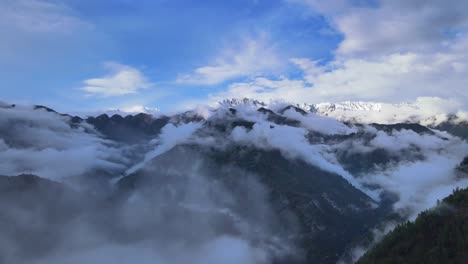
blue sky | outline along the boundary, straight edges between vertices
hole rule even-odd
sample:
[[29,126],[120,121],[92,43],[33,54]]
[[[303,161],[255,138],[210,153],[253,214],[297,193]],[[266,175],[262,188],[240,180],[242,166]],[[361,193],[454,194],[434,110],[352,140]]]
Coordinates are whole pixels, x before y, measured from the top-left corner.
[[[8,102],[43,104],[65,111],[77,111],[144,106],[173,110],[200,104],[211,104],[225,97],[257,97],[263,100],[281,99],[300,103],[307,102],[351,100],[410,101],[424,96],[452,100],[462,106],[467,105],[462,83],[466,81],[463,72],[467,60],[463,50],[468,47],[465,34],[468,22],[467,16],[457,10],[465,10],[465,4],[450,0],[442,6],[436,1],[383,1],[261,0],[214,1],[144,0],[140,1],[120,0],[0,0],[0,99]],[[422,65],[435,64],[434,69],[421,70]],[[434,75],[449,76],[451,80],[435,79]],[[444,60],[433,54],[441,54],[448,59]]]

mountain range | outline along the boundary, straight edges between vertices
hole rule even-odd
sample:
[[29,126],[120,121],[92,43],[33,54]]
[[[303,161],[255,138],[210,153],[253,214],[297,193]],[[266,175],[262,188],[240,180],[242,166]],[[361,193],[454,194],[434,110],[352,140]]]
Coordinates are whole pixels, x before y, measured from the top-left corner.
[[[0,105],[0,176],[0,193],[3,211],[0,217],[0,263],[116,263],[228,263],[353,263],[396,225],[414,219],[423,211],[431,208],[456,188],[468,186],[466,165],[468,156],[467,129],[468,123],[455,113],[433,116],[421,113],[416,106],[406,104],[392,105],[359,102],[307,105],[262,102],[249,99],[224,100],[216,107],[206,107],[169,115],[157,114],[75,116],[59,113],[45,106]],[[393,109],[403,109],[404,115],[399,117]]]

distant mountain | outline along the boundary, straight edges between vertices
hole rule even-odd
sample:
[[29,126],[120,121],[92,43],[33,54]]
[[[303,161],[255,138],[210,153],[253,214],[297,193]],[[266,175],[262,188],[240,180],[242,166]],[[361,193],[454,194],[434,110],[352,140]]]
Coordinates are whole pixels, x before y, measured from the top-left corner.
[[230,99],[226,99],[218,103],[222,106],[225,107],[235,107],[241,105],[246,105],[251,106],[256,108],[265,107],[267,104],[263,102],[254,99],[246,98],[239,99],[237,98],[234,98]]
[[114,115],[110,117],[107,114],[103,114],[96,117],[88,117],[85,121],[90,124],[91,124],[99,131],[105,135],[110,139],[120,141],[136,143],[146,141],[158,134],[162,128],[168,123],[170,117],[163,116],[156,118],[154,116],[147,114],[141,113],[136,115],[128,115],[124,117],[118,115]]
[[247,98],[241,99],[227,99],[221,102],[220,105],[231,107],[241,105],[252,106],[258,108],[264,107],[280,111],[286,107],[293,107],[307,113],[312,113],[333,118],[345,122],[360,123],[364,123],[368,124],[373,123],[387,124],[404,123],[416,123],[436,129],[448,132],[459,137],[466,139],[468,138],[468,121],[464,117],[451,112],[437,112],[437,110],[427,109],[415,103],[398,103],[396,104],[388,103],[357,101],[347,101],[335,103],[329,103],[307,104],[307,103],[291,105],[274,102],[267,103]]
[[468,140],[468,121],[462,121],[458,122],[450,120],[449,120],[433,126],[430,126],[434,128],[442,131],[446,131],[454,135]]
[[359,123],[418,123],[424,125],[429,126],[443,130],[457,131],[457,135],[462,134],[463,128],[457,128],[461,125],[465,127],[468,121],[458,116],[454,113],[437,112],[436,110],[423,109],[420,105],[409,103],[401,103],[397,104],[356,101],[358,102],[348,101],[336,103],[302,104],[297,106],[307,111],[335,118],[342,121],[347,121]]
[[357,262],[358,264],[377,263],[422,263],[426,264],[433,263],[441,264],[445,263],[456,264],[468,263],[468,189],[458,189],[453,192],[453,194],[444,199],[434,208],[428,211],[421,213],[415,221],[406,223],[399,226],[385,237],[382,241],[372,248]]
[[382,103],[367,102],[363,102],[359,101],[357,102],[345,101],[347,102],[335,103],[321,103],[313,105],[303,105],[307,108],[310,108],[312,112],[316,112],[323,115],[329,115],[336,111],[377,111],[377,112],[382,110]]

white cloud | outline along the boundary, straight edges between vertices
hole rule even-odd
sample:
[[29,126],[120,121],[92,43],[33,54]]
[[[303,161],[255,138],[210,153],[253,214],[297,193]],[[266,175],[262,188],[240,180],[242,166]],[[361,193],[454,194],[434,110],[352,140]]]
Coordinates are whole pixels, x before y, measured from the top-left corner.
[[159,108],[151,107],[143,105],[128,105],[130,106],[126,106],[118,108],[110,108],[104,111],[98,111],[94,113],[89,113],[87,114],[97,115],[105,113],[105,114],[112,115],[117,114],[123,116],[132,115],[142,113],[144,113],[156,116],[156,115],[160,114],[160,110]]
[[244,41],[241,46],[236,49],[230,48],[225,49],[222,53],[218,55],[214,62],[210,65],[197,68],[192,73],[178,76],[177,83],[179,83],[210,85],[218,84],[231,79],[239,77],[254,76],[270,71],[278,66],[279,62],[273,48],[269,45],[265,39],[259,38],[261,39],[248,39]]
[[130,113],[147,113],[160,111],[156,108],[146,107],[147,106],[139,105],[131,105],[133,106],[129,106],[122,108],[122,111]]
[[[77,46],[93,33],[95,26],[94,24],[80,15],[63,1],[37,0],[0,0],[0,66],[7,75],[15,75],[18,71],[14,68],[22,69],[20,74],[27,75],[26,71],[31,72],[31,70],[42,71],[47,67],[56,67],[59,62],[67,62],[64,56],[73,55],[78,52]],[[13,81],[18,86],[18,82]]]
[[304,79],[309,82],[313,82],[313,79],[309,79],[324,73],[325,71],[324,67],[319,65],[319,61],[315,61],[305,58],[293,58],[289,61],[299,68],[304,72],[305,77]]
[[161,129],[161,134],[157,138],[153,140],[149,143],[155,145],[154,149],[146,154],[143,161],[133,166],[126,171],[126,174],[131,174],[138,170],[143,168],[149,162],[156,157],[166,152],[172,148],[177,145],[188,141],[194,132],[200,128],[202,124],[200,123],[192,123],[184,124],[176,126],[170,123],[165,126]]
[[468,26],[468,17],[464,10],[468,10],[468,2],[455,0],[441,1],[434,0],[428,1],[382,0],[378,8],[368,8],[356,9],[341,17],[336,18],[336,24],[340,31],[345,35],[345,39],[339,47],[338,52],[346,54],[359,52],[364,53],[383,53],[407,51],[419,51],[424,50],[431,51],[438,50],[440,46],[451,39],[449,35],[453,31],[466,30]]
[[228,98],[254,98],[266,102],[273,100],[282,100],[292,102],[311,102],[313,99],[312,88],[303,80],[294,80],[285,78],[277,80],[273,80],[262,77],[258,77],[248,82],[243,82],[233,83],[228,86],[227,90],[217,93],[212,94],[208,97],[210,102],[218,102]]
[[0,166],[0,175],[15,176],[22,173],[31,173],[49,179],[60,180],[68,177],[81,175],[95,169],[102,169],[112,171],[122,170],[126,161],[117,147],[110,142],[99,137],[92,127],[84,123],[78,124],[73,129],[68,122],[68,117],[63,117],[57,114],[39,110],[33,110],[27,107],[17,107],[13,108],[0,109],[0,158],[2,162]]
[[468,81],[468,76],[464,73],[464,69],[468,69],[468,56],[462,53],[448,52],[428,55],[415,53],[399,54],[394,54],[373,59],[361,59],[357,58],[333,61],[323,66],[318,66],[315,62],[304,59],[294,59],[293,63],[299,66],[304,72],[304,77],[300,79],[284,79],[274,80],[260,77],[248,82],[243,82],[231,84],[226,91],[211,96],[215,99],[238,97],[250,97],[268,101],[272,99],[281,99],[294,102],[309,102],[359,100],[373,100],[391,102],[412,101],[419,97],[425,97],[456,98],[462,104],[468,102],[468,96],[465,92],[465,86]]
[[[49,201],[45,199],[38,210],[28,210],[2,200],[0,205],[6,220],[14,219],[16,224],[29,232],[38,233],[25,243],[24,236],[2,232],[0,252],[4,263],[54,264],[103,263],[128,263],[154,264],[163,263],[180,264],[184,263],[205,264],[211,263],[222,264],[244,263],[249,264],[273,263],[273,259],[299,255],[289,237],[296,237],[295,228],[287,222],[276,221],[274,208],[270,204],[268,189],[256,180],[256,176],[230,166],[223,167],[213,166],[211,159],[204,159],[200,153],[187,148],[178,151],[162,163],[156,162],[147,165],[144,172],[136,178],[149,176],[152,180],[143,184],[137,184],[124,192],[128,195],[111,206],[107,203],[102,207],[95,203],[89,208],[90,201],[95,201],[94,196],[86,196],[88,192],[79,193],[66,191],[60,194],[60,208],[77,208],[78,221],[55,221],[58,216],[68,212],[57,211],[57,214],[48,214],[47,210]],[[162,137],[162,145],[181,143],[181,138],[190,128],[167,126]],[[51,238],[47,248],[38,248],[35,243],[43,240],[40,232],[51,228],[64,230]],[[37,249],[32,257],[15,253],[25,249]],[[61,160],[56,160],[54,166],[62,166],[65,171],[69,166]],[[231,179],[227,184],[224,180],[217,180],[217,175],[223,175]],[[243,205],[248,203],[251,210],[243,210]],[[82,160],[73,160],[75,164]],[[37,224],[31,225],[31,221]]]
[[[462,11],[468,9],[468,1],[395,1],[385,0],[379,1],[374,5],[355,5],[353,1],[291,0],[291,2],[301,2],[310,6],[313,10],[327,17],[332,27],[345,37],[336,50],[336,58],[327,62],[313,61],[306,58],[293,58],[289,61],[302,70],[304,75],[300,78],[266,78],[261,76],[249,81],[230,84],[225,91],[211,95],[210,99],[249,97],[266,101],[279,99],[284,101],[315,103],[326,101],[368,101],[391,102],[413,101],[419,98],[437,98],[454,102],[460,108],[468,106],[468,96],[466,92],[468,77],[465,73],[468,69],[468,16]],[[433,107],[438,105],[437,100],[427,101]]]
[[39,0],[5,0],[0,6],[0,27],[4,29],[14,29],[15,33],[18,30],[31,33],[48,33],[52,32],[61,33],[67,33],[77,28],[85,26],[89,26],[89,24],[72,15],[69,8],[62,4]]
[[[461,39],[441,52],[427,53],[397,53],[374,57],[365,57],[339,58],[321,66],[315,61],[302,58],[290,60],[304,72],[303,77],[296,79],[281,78],[273,79],[258,77],[250,81],[231,84],[226,91],[211,95],[211,100],[217,100],[225,98],[249,97],[267,101],[279,99],[294,102],[303,102],[314,103],[326,101],[354,101],[358,100],[371,101],[392,102],[413,101],[420,97],[436,97],[456,102],[459,107],[468,106],[468,95],[465,91],[468,77],[465,73],[468,68],[468,58],[465,48],[464,39]],[[434,99],[431,103],[437,103]]]
[[447,196],[457,187],[464,188],[468,186],[468,179],[457,179],[453,169],[461,160],[454,157],[447,157],[431,153],[427,156],[427,160],[414,162],[405,163],[395,168],[367,178],[368,182],[372,184],[377,184],[386,190],[398,194],[399,199],[394,206],[395,210],[412,219],[416,218],[419,212],[423,211],[435,206],[437,199],[441,199]]
[[468,187],[468,180],[462,177],[457,176],[456,168],[468,153],[468,144],[463,140],[445,133],[419,134],[411,130],[405,130],[386,132],[370,127],[364,127],[362,131],[373,137],[368,141],[361,141],[354,138],[332,145],[338,152],[345,152],[350,155],[357,153],[368,153],[377,149],[385,151],[399,159],[392,161],[388,160],[384,166],[375,164],[373,169],[368,170],[358,178],[359,182],[373,185],[398,196],[398,201],[393,205],[395,210],[403,216],[414,219],[418,213],[436,205],[436,201],[450,194],[455,187]]
[[316,97],[325,99],[344,100],[378,100],[385,97],[385,101],[397,102],[404,100],[412,100],[420,96],[433,96],[445,98],[458,98],[467,102],[468,98],[464,91],[465,85],[468,80],[468,76],[464,73],[464,69],[468,69],[468,58],[467,54],[451,51],[442,53],[426,54],[417,53],[393,54],[370,59],[356,58],[340,60],[336,60],[322,67],[321,71],[317,70],[317,66],[312,65],[312,70],[305,69],[305,79],[312,85]]
[[267,149],[277,149],[281,151],[283,155],[293,158],[299,158],[326,171],[338,174],[355,187],[359,189],[374,199],[378,199],[377,194],[365,188],[347,171],[343,169],[329,152],[328,146],[324,145],[311,145],[307,140],[308,130],[301,128],[273,124],[266,121],[254,124],[252,129],[248,131],[242,127],[235,127],[231,134],[231,138],[234,142],[248,145],[251,144],[257,147]]
[[455,36],[454,32],[460,32],[468,29],[468,18],[465,11],[468,7],[468,2],[453,0],[441,1],[433,0],[427,1],[381,0],[372,5],[362,5],[357,6],[351,1],[338,0],[334,1],[310,0],[299,0],[295,2],[301,2],[309,6],[315,11],[325,15],[334,27],[345,36],[337,51],[341,54],[389,54],[397,52],[412,52],[424,50],[431,51],[437,50]]
[[85,86],[80,89],[86,91],[88,95],[114,96],[118,96],[137,93],[139,90],[149,88],[153,86],[141,72],[135,68],[125,65],[114,63],[106,63],[105,66],[110,70],[110,74],[105,77],[88,79],[84,81]]
[[312,113],[307,113],[307,115],[303,115],[293,109],[289,109],[283,113],[284,116],[294,120],[297,120],[301,122],[301,126],[307,129],[328,135],[339,134],[345,135],[357,132],[356,129],[349,127],[335,119],[330,117],[322,116]]

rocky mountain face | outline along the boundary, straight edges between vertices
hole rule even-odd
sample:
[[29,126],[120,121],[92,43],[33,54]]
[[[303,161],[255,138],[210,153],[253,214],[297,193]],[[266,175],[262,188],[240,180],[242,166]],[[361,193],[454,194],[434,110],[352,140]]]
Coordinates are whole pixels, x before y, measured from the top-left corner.
[[442,131],[446,131],[452,134],[461,138],[468,139],[468,121],[456,122],[449,120],[450,121],[446,121],[434,126],[431,126],[434,128]]
[[[468,186],[467,177],[453,172],[456,166],[465,171],[468,148],[463,139],[447,133],[416,123],[397,123],[391,124],[344,122],[320,114],[318,109],[344,109],[344,106],[323,105],[310,108],[294,105],[269,105],[255,100],[225,100],[218,108],[207,109],[202,115],[198,109],[170,116],[134,115],[104,115],[82,118],[61,114],[41,105],[31,108],[12,106],[0,107],[0,157],[4,162],[0,167],[0,180],[0,194],[3,211],[0,229],[0,254],[7,263],[88,263],[98,259],[109,262],[120,259],[125,263],[150,263],[156,259],[163,263],[254,263],[336,263],[340,261],[352,261],[353,248],[371,240],[375,230],[389,221],[404,221],[428,208],[457,186]],[[379,111],[378,107],[357,103],[348,105],[355,111]],[[125,262],[126,255],[134,257]]]
[[[235,217],[223,219],[228,222],[222,225],[235,226],[232,222],[238,219],[248,219],[254,208],[250,208],[253,201],[249,201],[251,193],[238,187],[245,177],[251,177],[266,189],[266,198],[271,207],[271,213],[275,219],[266,219],[258,221],[275,221],[278,226],[275,231],[279,237],[284,236],[303,251],[305,255],[303,261],[307,263],[314,261],[321,263],[335,263],[340,256],[339,252],[343,252],[350,243],[374,226],[388,214],[389,209],[384,206],[376,208],[375,202],[338,175],[314,167],[299,159],[291,160],[286,159],[279,151],[268,151],[249,148],[230,147],[222,152],[193,145],[179,146],[152,160],[148,166],[156,168],[139,171],[124,178],[118,183],[121,188],[134,191],[142,188],[150,188],[156,193],[164,192],[169,181],[179,180],[184,181],[185,175],[175,175],[164,172],[176,170],[170,161],[188,156],[197,158],[182,158],[183,166],[194,166],[203,160],[202,166],[209,167],[208,172],[203,171],[209,180],[218,181],[233,193],[234,199],[238,200],[236,206],[228,209]],[[281,263],[291,263],[291,256],[287,256]],[[153,173],[156,169],[160,173]]]
[[124,117],[118,115],[114,115],[110,117],[106,114],[100,115],[96,117],[88,117],[85,121],[93,126],[108,138],[117,141],[132,143],[147,141],[153,136],[158,134],[162,128],[168,123],[169,117],[161,116],[163,117],[156,118],[148,114],[141,113],[136,115],[128,115]]

